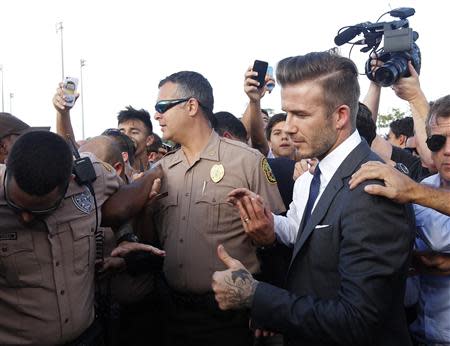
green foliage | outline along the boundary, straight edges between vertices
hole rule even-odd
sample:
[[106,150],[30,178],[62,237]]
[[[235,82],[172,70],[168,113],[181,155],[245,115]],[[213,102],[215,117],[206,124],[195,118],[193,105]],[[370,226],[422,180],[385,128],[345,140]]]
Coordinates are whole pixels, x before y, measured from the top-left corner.
[[379,114],[377,118],[377,128],[388,128],[390,123],[395,120],[403,118],[407,116],[410,116],[410,114],[407,114],[403,111],[397,108],[392,108],[390,112],[386,114]]

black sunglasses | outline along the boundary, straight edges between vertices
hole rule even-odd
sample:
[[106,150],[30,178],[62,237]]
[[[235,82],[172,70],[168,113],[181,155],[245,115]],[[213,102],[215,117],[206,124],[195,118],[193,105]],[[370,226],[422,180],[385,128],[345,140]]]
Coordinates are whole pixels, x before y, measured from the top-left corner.
[[437,134],[433,135],[432,135],[427,138],[426,143],[428,147],[432,152],[436,152],[442,149],[444,146],[446,142],[447,137],[443,135]]
[[106,129],[102,134],[102,135],[109,136],[121,136],[122,134],[122,133],[119,129],[113,128],[108,128],[110,129]]
[[155,111],[161,114],[165,113],[168,110],[175,106],[184,102],[185,102],[192,98],[191,97],[179,99],[168,100],[164,100],[158,101],[155,105]]
[[44,216],[58,209],[64,198],[68,189],[69,181],[67,183],[64,192],[55,204],[51,207],[46,209],[36,210],[32,210],[21,207],[16,204],[9,199],[7,188],[8,184],[6,182],[8,175],[6,170],[5,175],[3,181],[3,185],[5,200],[7,204],[15,213],[19,214],[23,212],[26,212],[36,216]]

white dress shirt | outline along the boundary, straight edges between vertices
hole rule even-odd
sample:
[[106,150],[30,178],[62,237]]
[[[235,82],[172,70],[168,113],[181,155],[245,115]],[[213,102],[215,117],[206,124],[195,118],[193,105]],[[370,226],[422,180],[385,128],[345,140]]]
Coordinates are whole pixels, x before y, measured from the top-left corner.
[[[274,223],[275,231],[278,241],[286,245],[290,246],[294,245],[309,195],[309,190],[313,175],[306,171],[295,181],[293,193],[293,200],[290,205],[286,216],[274,215]],[[359,133],[356,129],[351,136],[350,136],[323,159],[318,164],[321,172],[320,179],[320,188],[319,193],[314,205],[313,210],[317,204],[323,192],[331,179],[339,167],[351,152],[352,150],[356,148],[361,141]]]

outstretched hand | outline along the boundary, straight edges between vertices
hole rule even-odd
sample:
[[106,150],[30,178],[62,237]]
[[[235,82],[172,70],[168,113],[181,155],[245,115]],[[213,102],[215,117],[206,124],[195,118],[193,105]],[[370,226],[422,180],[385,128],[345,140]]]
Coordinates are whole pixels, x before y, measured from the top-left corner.
[[265,203],[262,197],[247,189],[243,188],[239,188],[232,191],[228,194],[228,201],[238,208],[245,232],[258,246],[265,246],[273,244],[276,239],[274,228],[274,219],[272,213],[265,205]]

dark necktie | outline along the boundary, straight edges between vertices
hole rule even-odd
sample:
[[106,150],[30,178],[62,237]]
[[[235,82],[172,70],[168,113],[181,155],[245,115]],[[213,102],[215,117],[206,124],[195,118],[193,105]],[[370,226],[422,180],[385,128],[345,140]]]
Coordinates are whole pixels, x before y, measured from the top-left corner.
[[308,200],[306,205],[304,217],[303,227],[305,227],[310,216],[315,202],[318,196],[320,188],[320,174],[321,174],[320,170],[318,166],[316,166],[314,173],[313,178],[311,182]]

